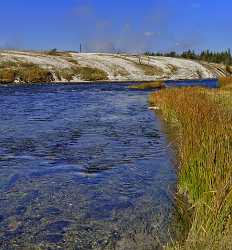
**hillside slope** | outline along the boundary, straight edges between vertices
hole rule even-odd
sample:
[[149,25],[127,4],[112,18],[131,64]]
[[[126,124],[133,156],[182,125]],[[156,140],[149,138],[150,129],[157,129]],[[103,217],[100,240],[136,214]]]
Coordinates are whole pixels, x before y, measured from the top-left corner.
[[[187,79],[210,78],[216,78],[226,75],[225,67],[223,65],[211,64],[176,58],[162,57],[141,56],[122,54],[85,53],[77,53],[57,52],[52,54],[41,52],[9,51],[0,51],[0,82],[4,83],[15,82],[34,82],[38,81],[47,82],[67,82],[69,81],[76,82],[100,80],[119,81],[150,81],[160,79]],[[33,69],[33,73],[29,71],[25,76],[25,70],[29,69]],[[46,73],[46,77],[42,76]],[[33,74],[36,74],[35,78]]]

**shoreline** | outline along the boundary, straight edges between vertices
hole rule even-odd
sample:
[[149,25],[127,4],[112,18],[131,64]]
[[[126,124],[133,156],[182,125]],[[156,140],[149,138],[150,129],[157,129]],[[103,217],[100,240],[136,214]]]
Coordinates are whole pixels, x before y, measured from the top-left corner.
[[42,84],[51,85],[57,85],[61,84],[66,85],[64,84],[75,85],[95,84],[122,84],[147,83],[151,83],[162,82],[160,81],[167,83],[178,82],[176,83],[187,82],[193,82],[214,81],[218,80],[218,78],[207,78],[191,79],[187,78],[189,79],[167,79],[147,80],[134,80],[116,81],[110,80],[90,81],[64,81],[44,82],[30,82],[28,83],[24,82],[20,83],[18,82],[6,83],[0,84],[0,87],[11,86],[21,86],[40,85],[44,85]]

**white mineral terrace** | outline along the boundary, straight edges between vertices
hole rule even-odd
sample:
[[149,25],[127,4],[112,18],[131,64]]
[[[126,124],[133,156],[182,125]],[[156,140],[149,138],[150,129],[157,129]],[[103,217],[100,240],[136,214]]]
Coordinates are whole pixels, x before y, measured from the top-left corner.
[[[0,51],[0,61],[21,61],[34,63],[53,72],[57,70],[74,67],[77,65],[101,69],[107,73],[109,81],[145,81],[161,79],[187,79],[210,78],[216,78],[225,75],[225,67],[217,64],[212,64],[177,58],[133,55],[123,54],[90,53],[64,53],[60,56],[53,56],[40,52],[7,51]],[[82,81],[77,75],[72,81]],[[153,66],[154,70],[154,73],[148,73],[146,69],[151,70]]]

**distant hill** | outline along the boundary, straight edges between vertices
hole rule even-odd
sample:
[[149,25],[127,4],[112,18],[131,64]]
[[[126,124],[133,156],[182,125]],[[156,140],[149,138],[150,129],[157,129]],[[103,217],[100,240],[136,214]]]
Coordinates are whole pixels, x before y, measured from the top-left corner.
[[2,50],[0,53],[0,83],[23,82],[29,83],[38,82],[72,82],[95,81],[146,81],[162,79],[188,79],[211,78],[221,77],[227,75],[226,66],[220,64],[210,63],[184,59],[159,56],[141,56],[137,55],[117,54],[89,53],[61,52],[35,52]]

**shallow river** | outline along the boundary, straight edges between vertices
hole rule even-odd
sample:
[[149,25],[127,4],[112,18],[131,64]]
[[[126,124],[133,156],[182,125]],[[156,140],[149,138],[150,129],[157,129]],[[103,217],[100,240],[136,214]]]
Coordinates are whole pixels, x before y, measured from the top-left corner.
[[176,181],[176,174],[173,166],[172,155],[166,138],[161,129],[160,121],[153,112],[148,109],[147,99],[149,92],[129,90],[127,85],[117,84],[53,85],[41,84],[29,86],[13,86],[0,88],[0,230],[0,249],[147,249],[154,249],[168,240],[168,226],[171,220],[172,210],[171,194]]

